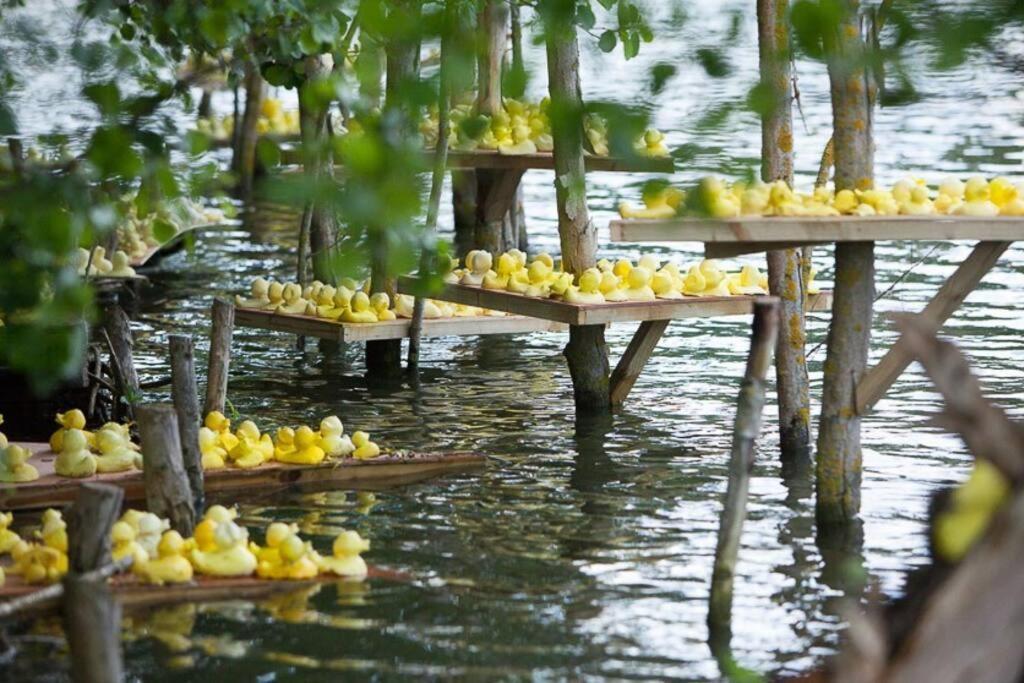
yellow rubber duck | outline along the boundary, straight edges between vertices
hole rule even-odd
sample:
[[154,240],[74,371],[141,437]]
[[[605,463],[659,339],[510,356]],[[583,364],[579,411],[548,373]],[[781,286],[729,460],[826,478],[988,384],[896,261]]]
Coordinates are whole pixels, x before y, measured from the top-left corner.
[[487,289],[498,290],[505,290],[512,275],[518,268],[518,262],[514,256],[506,252],[499,256],[496,267],[496,271],[489,271],[485,274],[482,286]]
[[62,440],[62,449],[55,460],[55,472],[60,476],[76,478],[92,477],[97,472],[97,461],[95,456],[88,450],[86,436],[81,430],[73,428],[65,430]]
[[373,323],[378,321],[376,314],[370,308],[370,300],[364,291],[356,291],[351,300],[351,308],[342,313],[340,318],[343,322],[356,323]]
[[627,300],[625,292],[623,288],[621,279],[610,270],[602,272],[599,289],[606,302],[619,302]]
[[343,425],[340,419],[336,416],[329,416],[322,419],[320,425],[318,446],[324,451],[327,457],[345,457],[354,453],[355,447],[350,437],[344,434]]
[[229,452],[238,444],[239,439],[230,431],[231,421],[219,411],[212,411],[206,417],[204,421],[204,426],[217,433],[220,446]]
[[169,530],[163,533],[157,546],[157,556],[152,559],[147,559],[140,562],[137,559],[133,566],[133,572],[147,583],[158,585],[184,583],[191,581],[194,573],[192,565],[185,556],[187,546],[185,541],[177,531]]
[[46,509],[41,517],[42,527],[34,532],[35,537],[48,547],[56,549],[66,554],[68,546],[67,527],[60,511],[52,508]]
[[627,278],[626,283],[627,287],[625,293],[629,301],[652,301],[656,300],[655,294],[650,285],[653,275],[648,269],[641,266],[637,266],[631,270]]
[[330,285],[323,285],[317,291],[310,290],[310,297],[304,297],[309,301],[313,301],[315,306],[315,315],[322,318],[329,318],[336,308],[334,298],[337,293],[337,289]]
[[767,293],[760,285],[761,277],[759,269],[752,264],[746,264],[742,268],[740,273],[728,276],[728,288],[730,293],[734,295],[762,295]]
[[25,544],[14,557],[15,563],[8,571],[12,574],[21,575],[25,582],[31,584],[49,584],[58,582],[68,571],[68,558],[66,553],[46,545],[32,544]]
[[851,190],[845,189],[837,192],[833,201],[833,208],[843,215],[852,215],[860,203],[856,194]]
[[651,287],[658,299],[678,299],[682,298],[682,294],[675,288],[675,284],[670,274],[662,270],[660,270],[654,274],[651,283]]
[[990,462],[978,459],[975,463],[968,480],[953,492],[948,509],[936,518],[932,531],[936,552],[948,562],[956,562],[963,558],[985,532],[994,516],[1010,497],[1011,487],[1006,477]]
[[245,420],[239,426],[236,431],[236,436],[241,440],[248,440],[257,446],[260,451],[264,462],[272,460],[274,455],[274,444],[272,439],[269,434],[261,434],[256,424],[250,420]]
[[149,558],[149,554],[137,540],[137,533],[134,527],[126,521],[120,520],[111,525],[111,539],[112,545],[111,556],[116,561],[128,556],[133,558],[133,568],[146,562]]
[[204,470],[215,470],[224,468],[226,464],[227,451],[220,444],[219,434],[205,426],[200,428],[199,433],[199,444],[201,452],[201,462]]
[[579,287],[571,287],[565,294],[566,301],[577,304],[599,304],[605,302],[605,297],[600,290],[601,276],[597,268],[589,268],[580,275]]
[[935,207],[937,212],[941,214],[952,214],[963,202],[965,194],[966,186],[961,180],[954,178],[948,178],[939,185],[938,191],[938,195],[934,202]]
[[318,575],[319,570],[310,547],[294,532],[281,539],[276,547],[277,561],[265,560],[259,560],[257,567],[257,574],[262,578],[280,580],[299,580],[312,578]]
[[265,446],[258,441],[252,441],[248,439],[241,439],[235,447],[228,454],[230,459],[235,467],[242,469],[251,469],[262,465],[265,461]]
[[343,531],[335,539],[332,546],[332,555],[328,557],[319,557],[318,562],[320,571],[350,578],[362,578],[367,575],[368,569],[365,561],[359,554],[370,550],[370,543],[354,531]]
[[290,427],[279,427],[275,434],[274,447],[274,459],[282,462],[282,458],[287,458],[296,451],[294,440],[295,436],[295,430]]
[[309,301],[318,301],[320,297],[320,294],[326,285],[322,282],[318,280],[314,280],[302,289],[302,298],[303,298]]
[[746,188],[741,196],[740,205],[741,216],[755,216],[772,215],[774,211],[770,204],[770,188],[764,184],[759,184]]
[[1001,209],[990,200],[989,186],[986,180],[979,176],[969,178],[965,186],[964,202],[952,211],[955,215],[977,217],[990,217],[999,215]]
[[282,452],[278,458],[279,462],[301,465],[315,465],[321,463],[326,455],[323,449],[317,445],[318,435],[309,426],[302,426],[297,429],[294,436],[295,450],[291,452]]
[[707,280],[702,270],[699,265],[692,265],[689,269],[684,279],[683,288],[683,294],[691,296],[701,296],[707,287]]
[[900,202],[900,211],[901,215],[912,215],[917,216],[928,215],[932,215],[936,213],[936,209],[934,204],[929,197],[927,188],[915,185],[908,191],[908,199],[904,202]]
[[638,151],[645,156],[657,158],[669,157],[669,151],[664,141],[666,136],[656,129],[649,129],[644,134],[642,141],[642,145],[638,145]]
[[283,293],[283,302],[277,309],[278,313],[299,315],[306,314],[308,303],[301,295],[302,291],[300,286],[295,283],[290,283],[284,286]]
[[162,534],[170,528],[169,521],[149,512],[139,512],[127,518],[136,530],[136,540],[146,551],[150,558],[155,558],[157,554],[157,548]]
[[624,201],[620,202],[618,208],[620,216],[625,219],[640,219],[661,220],[673,218],[677,213],[677,208],[670,203],[674,195],[668,191],[674,188],[664,187],[645,191],[643,197],[644,208],[637,208]]
[[475,250],[466,255],[466,263],[468,270],[462,277],[460,282],[464,285],[477,286],[482,286],[484,278],[491,270],[492,264],[492,257],[490,253],[479,250]]
[[1020,199],[1020,189],[1008,178],[1001,176],[992,179],[989,183],[989,199],[1000,208],[1001,212],[1009,203]]
[[279,550],[281,543],[287,538],[298,533],[298,526],[294,524],[288,524],[281,522],[272,522],[265,531],[265,546],[261,547],[251,540],[249,544],[250,551],[255,555],[259,564],[268,563],[278,565],[282,562]]
[[[4,433],[0,431],[0,449],[7,448],[9,444],[8,439]],[[4,421],[2,413],[0,416],[0,425],[2,425]],[[2,325],[2,321],[0,321],[0,325]]]
[[260,307],[266,310],[275,311],[284,304],[284,284],[274,281],[268,283],[267,292],[267,302]]
[[380,321],[389,321],[394,320],[398,317],[390,308],[390,298],[388,294],[383,292],[374,293],[370,298],[370,305],[379,322]]
[[809,295],[818,295],[821,291],[819,285],[815,281],[818,270],[812,267],[809,272],[808,281],[806,285],[806,293]]
[[38,470],[28,462],[31,453],[19,445],[9,445],[4,448],[0,448],[0,482],[11,483],[23,483],[37,480],[40,476]]
[[142,469],[142,458],[140,453],[131,448],[120,426],[115,423],[108,423],[95,433],[94,438],[99,454],[96,458],[98,472],[103,473],[123,472],[133,469]]
[[354,294],[353,290],[343,286],[339,286],[334,289],[331,305],[330,307],[318,308],[318,315],[323,318],[338,321],[351,307],[351,301]]
[[195,527],[192,540],[195,547],[205,551],[213,550],[216,546],[214,539],[214,533],[221,522],[232,521],[237,518],[237,510],[226,508],[221,505],[213,505],[208,508],[202,520]]
[[537,298],[547,298],[550,294],[550,286],[549,277],[552,275],[550,266],[543,261],[535,260],[528,268],[529,285],[524,294],[527,296]]
[[7,513],[0,513],[0,555],[10,553],[16,545],[23,542],[19,534],[9,529],[10,526],[13,522],[13,513],[5,512]]
[[120,278],[130,278],[136,276],[136,271],[130,265],[130,259],[127,253],[121,250],[114,251],[111,261],[112,268],[106,276]]
[[63,413],[56,413],[56,422],[62,427],[51,435],[49,442],[50,448],[54,453],[60,453],[63,449],[63,438],[68,430],[73,429],[82,431],[88,441],[92,439],[92,434],[85,431],[86,420],[83,412],[78,409],[73,409]]
[[633,265],[628,259],[619,259],[614,265],[612,269],[613,274],[617,276],[621,281],[625,282],[629,274],[633,270]]
[[247,533],[233,521],[227,520],[217,523],[213,535],[214,548],[212,550],[192,549],[190,556],[192,565],[200,574],[219,577],[250,576],[257,568],[257,559],[246,545]]
[[[571,273],[561,272],[554,276],[550,284],[550,293],[564,298],[573,285],[573,278]],[[489,315],[494,312],[488,312]]]
[[360,460],[366,460],[375,458],[380,455],[380,449],[377,444],[371,441],[369,436],[366,432],[360,431],[356,431],[352,436],[352,442],[355,448],[352,454],[353,457]]

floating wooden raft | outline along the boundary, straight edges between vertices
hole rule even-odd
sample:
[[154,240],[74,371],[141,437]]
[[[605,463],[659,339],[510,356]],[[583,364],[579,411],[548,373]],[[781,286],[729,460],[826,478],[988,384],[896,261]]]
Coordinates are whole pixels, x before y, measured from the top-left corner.
[[[359,342],[408,338],[411,320],[403,319],[373,323],[345,323],[307,316],[288,314],[249,308],[235,307],[235,326],[274,330],[342,342]],[[465,336],[523,333],[541,331],[566,331],[566,326],[556,322],[521,316],[474,316],[423,320],[422,337]]]
[[[396,484],[409,482],[444,473],[482,466],[485,462],[485,456],[466,453],[444,454],[392,454],[365,461],[348,458],[315,466],[290,465],[273,462],[251,469],[229,468],[204,472],[205,493],[210,494],[251,491],[292,485],[361,484]],[[57,476],[54,472],[55,455],[47,444],[23,443],[33,454],[29,462],[39,470],[40,478],[35,481],[17,484],[0,484],[0,510],[7,511],[61,506],[73,501],[82,482],[102,482],[118,486],[124,490],[126,501],[140,501],[146,498],[142,472],[136,471],[96,475],[90,478],[76,479]]]
[[143,254],[138,257],[131,260],[130,265],[134,268],[145,267],[158,253],[170,253],[180,248],[187,234],[220,226],[222,223],[205,223],[187,227],[180,231],[173,237],[164,243],[149,247]]
[[[597,325],[618,322],[672,320],[750,314],[753,309],[754,296],[704,297],[686,297],[674,300],[662,299],[651,302],[620,302],[596,304],[579,304],[553,299],[536,298],[510,292],[456,284],[446,284],[441,291],[432,295],[436,299],[496,310],[573,325]],[[810,298],[810,310],[828,310],[831,306],[831,293],[823,292]],[[407,277],[399,279],[398,288],[400,292],[409,293],[419,286],[415,277]]]
[[615,220],[610,223],[611,240],[618,242],[703,242],[710,257],[725,257],[789,247],[830,243],[899,240],[922,241],[961,240],[996,241],[1014,241],[1024,239],[1024,217],[998,217],[941,216],[812,217],[750,217],[722,220],[687,218],[668,220]]
[[[141,609],[187,602],[203,602],[237,600],[257,600],[277,594],[301,590],[317,584],[327,584],[351,581],[341,577],[325,574],[306,580],[268,580],[255,577],[229,577],[223,578],[198,576],[190,583],[159,586],[143,583],[130,573],[115,575],[111,580],[111,585],[121,604],[127,609]],[[27,584],[17,575],[7,574],[5,583],[0,589],[0,604],[29,595],[46,587]],[[409,574],[370,565],[368,569],[368,579],[404,582],[411,580]],[[38,615],[60,607],[61,597],[57,596],[34,604],[19,615]]]

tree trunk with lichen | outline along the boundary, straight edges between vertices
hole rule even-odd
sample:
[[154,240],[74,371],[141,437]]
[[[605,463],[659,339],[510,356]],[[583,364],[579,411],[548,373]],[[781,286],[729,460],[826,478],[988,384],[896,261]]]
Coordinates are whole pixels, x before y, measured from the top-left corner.
[[[333,176],[333,161],[330,149],[330,134],[328,124],[329,106],[316,103],[306,92],[312,83],[331,76],[332,60],[326,55],[307,58],[305,62],[305,75],[299,98],[300,128],[305,176],[311,185],[330,181]],[[300,242],[308,238],[308,253],[312,261],[314,278],[326,283],[333,283],[336,278],[331,265],[330,253],[337,229],[336,217],[330,209],[318,203],[314,203],[306,209],[300,220]],[[305,244],[299,244],[303,260],[306,253]],[[305,272],[305,263],[299,267],[300,272]]]
[[[406,133],[411,135],[415,129],[414,109],[409,93],[418,78],[420,45],[418,40],[409,34],[391,38],[385,46],[386,58],[386,83],[385,108],[400,113]],[[393,378],[402,375],[401,358],[401,339],[367,342],[366,349],[367,372],[372,376],[382,378]],[[376,226],[378,233],[371,245],[371,292],[386,292],[393,300],[396,295],[396,281],[390,268],[387,242],[383,233],[387,226]],[[419,19],[419,2],[406,0],[395,3],[390,16],[398,21],[398,25],[415,26]]]
[[245,66],[244,84],[246,93],[244,110],[241,121],[235,120],[234,125],[238,133],[233,136],[235,144],[233,151],[231,168],[237,179],[238,196],[246,203],[252,199],[256,166],[256,154],[258,139],[257,125],[266,91],[266,85],[257,66],[250,63]]
[[[818,441],[816,481],[816,511],[819,524],[841,524],[850,521],[859,513],[862,458],[860,439],[861,417],[858,413],[856,388],[866,370],[872,321],[874,293],[874,242],[840,243],[836,247],[835,287],[832,320],[829,330]],[[874,100],[874,88],[869,71],[864,68],[865,44],[861,35],[858,13],[859,0],[843,0],[844,14],[829,52],[828,68],[830,80],[834,122],[835,177],[837,190],[870,188],[873,183],[872,111]]]
[[[577,277],[586,269],[596,265],[597,231],[589,216],[586,199],[582,114],[583,108],[579,79],[579,51],[574,22],[576,12],[573,7],[547,25],[547,53],[553,139],[556,194],[563,268]],[[610,369],[603,325],[571,326],[569,342],[564,351],[572,378],[577,411],[606,411],[610,409]]]
[[[808,378],[805,353],[805,290],[799,249],[771,251],[767,255],[769,287],[771,294],[780,299],[782,322],[777,339],[775,357],[781,456],[789,460],[810,458],[810,415]],[[761,81],[771,95],[771,108],[762,118],[762,179],[766,182],[781,180],[793,185],[793,132],[791,75],[788,22],[789,0],[757,0]]]

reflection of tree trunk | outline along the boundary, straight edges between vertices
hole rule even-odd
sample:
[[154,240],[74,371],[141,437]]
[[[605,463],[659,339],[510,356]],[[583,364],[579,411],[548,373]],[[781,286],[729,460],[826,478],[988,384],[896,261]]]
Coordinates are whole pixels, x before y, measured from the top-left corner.
[[210,90],[204,89],[197,107],[197,116],[200,118],[207,118],[211,116],[212,110],[212,94]]
[[[547,25],[547,51],[554,145],[555,182],[561,247],[564,268],[577,276],[596,263],[597,231],[589,217],[586,201],[586,185],[583,146],[582,103],[579,80],[579,54],[574,22],[576,13],[574,8]],[[610,409],[608,350],[604,338],[604,326],[574,326],[570,328],[570,340],[564,351],[572,378],[577,411],[606,411]]]
[[[862,459],[856,389],[866,369],[871,332],[874,294],[874,242],[837,244],[835,251],[835,286],[832,321],[829,329],[818,443],[817,470],[817,516],[820,523],[845,523],[859,512]],[[834,52],[828,57],[834,122],[836,189],[867,189],[873,185],[873,163],[872,112],[874,95],[870,72],[864,66],[865,47],[859,24],[859,0],[844,0],[844,16],[838,27]]]
[[244,112],[240,124],[236,117],[234,124],[238,131],[235,147],[233,151],[232,169],[238,180],[238,190],[240,198],[247,202],[251,201],[256,167],[256,151],[258,139],[257,126],[266,87],[258,68],[249,62],[246,66],[244,81],[246,95]]

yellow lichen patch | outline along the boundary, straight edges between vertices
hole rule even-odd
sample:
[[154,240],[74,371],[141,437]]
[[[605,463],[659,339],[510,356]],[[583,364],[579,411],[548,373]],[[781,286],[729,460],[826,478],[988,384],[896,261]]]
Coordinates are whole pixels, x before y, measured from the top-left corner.
[[792,153],[793,149],[793,135],[791,130],[786,126],[780,133],[777,143],[780,150],[787,154]]

